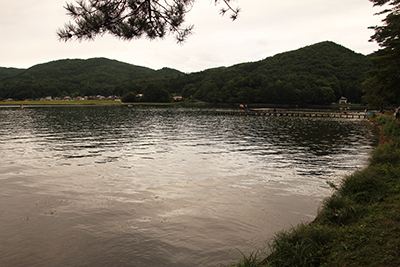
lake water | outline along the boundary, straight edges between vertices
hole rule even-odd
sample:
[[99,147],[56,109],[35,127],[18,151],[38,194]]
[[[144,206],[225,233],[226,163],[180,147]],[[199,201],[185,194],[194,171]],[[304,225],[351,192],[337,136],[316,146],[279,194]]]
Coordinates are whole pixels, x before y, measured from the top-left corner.
[[377,133],[368,121],[357,119],[219,116],[213,109],[96,106],[68,107],[27,107],[22,110],[14,107],[0,107],[0,266],[7,266],[218,266],[239,261],[241,257],[239,250],[245,254],[264,247],[277,231],[314,218],[322,199],[332,193],[326,181],[338,182],[342,177],[366,166],[370,155],[377,141]]

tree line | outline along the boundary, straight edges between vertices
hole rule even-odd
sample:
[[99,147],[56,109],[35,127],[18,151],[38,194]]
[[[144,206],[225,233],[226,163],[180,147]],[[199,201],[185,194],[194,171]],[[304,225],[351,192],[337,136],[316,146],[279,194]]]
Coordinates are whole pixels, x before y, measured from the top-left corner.
[[330,104],[337,101],[342,97],[346,97],[351,103],[361,103],[364,94],[362,86],[366,72],[373,68],[369,56],[364,56],[332,42],[323,42],[293,51],[276,55],[257,62],[244,63],[229,67],[216,68],[190,74],[181,74],[169,79],[148,80],[133,80],[116,87],[116,92],[123,95],[129,92],[143,93],[148,84],[153,84],[165,89],[171,95],[181,95],[186,99],[193,99],[213,103],[256,103],[305,105],[314,104]]
[[158,71],[103,58],[84,60],[60,60],[34,66],[26,70],[21,70],[0,68],[0,98],[27,99],[50,96],[55,97],[69,96],[104,95],[118,95],[129,101],[164,102],[172,101],[172,96],[179,95],[186,99],[195,99],[201,101],[213,103],[256,103],[305,105],[312,104],[329,104],[337,101],[342,97],[346,97],[351,103],[360,103],[364,95],[362,84],[365,80],[367,71],[372,70],[371,57],[356,53],[347,48],[332,42],[324,42],[283,53],[255,62],[242,63],[229,67],[221,67],[188,74],[176,70],[165,68]]

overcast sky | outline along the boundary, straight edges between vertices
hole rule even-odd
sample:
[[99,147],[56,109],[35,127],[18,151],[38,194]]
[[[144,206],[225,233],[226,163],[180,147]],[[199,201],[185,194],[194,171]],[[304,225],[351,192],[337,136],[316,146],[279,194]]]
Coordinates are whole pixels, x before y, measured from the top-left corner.
[[377,45],[368,41],[373,32],[367,27],[381,24],[382,17],[373,15],[380,10],[373,7],[368,0],[259,0],[234,0],[233,5],[241,8],[240,16],[234,23],[227,17],[219,15],[219,7],[214,5],[212,0],[198,0],[186,18],[187,24],[195,24],[194,33],[183,45],[178,45],[172,35],[162,40],[150,41],[146,39],[129,41],[123,41],[110,36],[99,37],[94,41],[81,41],[59,42],[56,33],[69,19],[64,8],[66,0],[19,0],[11,1],[1,0],[0,5],[0,67],[28,68],[37,64],[60,59],[104,57],[154,69],[169,67],[188,73],[221,66],[230,66],[238,63],[256,61],[284,52],[327,40],[340,44],[358,53],[368,54],[378,49]]

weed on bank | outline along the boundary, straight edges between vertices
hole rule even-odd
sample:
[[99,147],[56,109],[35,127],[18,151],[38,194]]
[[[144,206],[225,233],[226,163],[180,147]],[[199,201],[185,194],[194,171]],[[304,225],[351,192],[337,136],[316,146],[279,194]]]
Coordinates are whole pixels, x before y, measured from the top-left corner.
[[232,266],[320,266],[400,266],[400,123],[390,116],[378,116],[374,115],[370,117],[382,127],[381,134],[387,135],[390,142],[379,145],[375,150],[366,169],[356,172],[346,177],[337,185],[329,183],[334,190],[333,194],[324,200],[314,221],[307,224],[302,223],[293,228],[279,232],[272,241],[269,248],[272,253],[266,258],[260,256],[256,259],[252,253],[249,258],[245,256],[241,262]]

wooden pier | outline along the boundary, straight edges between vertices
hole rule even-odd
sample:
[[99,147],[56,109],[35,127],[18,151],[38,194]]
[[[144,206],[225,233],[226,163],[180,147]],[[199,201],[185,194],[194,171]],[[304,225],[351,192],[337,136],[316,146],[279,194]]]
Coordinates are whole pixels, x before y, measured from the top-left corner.
[[249,111],[241,110],[217,110],[217,114],[226,115],[250,116],[275,116],[298,117],[319,117],[342,118],[363,119],[367,118],[365,113],[357,113],[341,112],[343,113],[335,112],[311,111],[302,111],[280,110],[275,111],[271,110],[247,110]]

